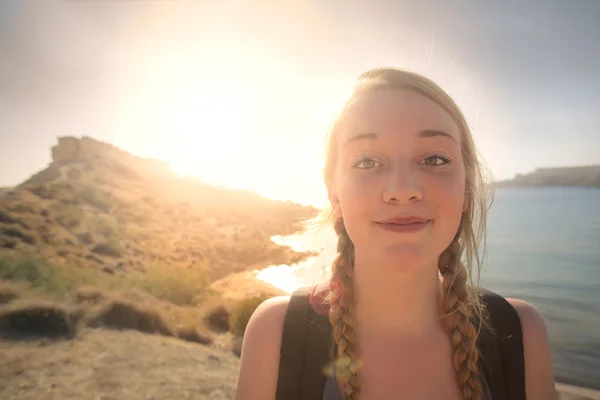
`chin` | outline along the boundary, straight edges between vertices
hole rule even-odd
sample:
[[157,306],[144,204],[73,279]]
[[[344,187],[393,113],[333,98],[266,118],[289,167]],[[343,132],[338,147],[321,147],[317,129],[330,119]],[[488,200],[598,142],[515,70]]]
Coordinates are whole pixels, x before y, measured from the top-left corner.
[[432,252],[422,246],[414,244],[395,244],[393,245],[386,246],[380,256],[383,257],[382,263],[393,268],[399,268],[405,270],[411,270],[424,267],[424,266],[432,263],[436,258],[431,257]]

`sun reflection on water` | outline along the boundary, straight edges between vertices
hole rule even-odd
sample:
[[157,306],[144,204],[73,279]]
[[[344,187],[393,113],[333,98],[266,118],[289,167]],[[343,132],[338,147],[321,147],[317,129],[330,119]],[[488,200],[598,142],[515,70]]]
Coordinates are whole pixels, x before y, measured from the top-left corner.
[[256,276],[259,279],[291,294],[295,290],[300,287],[315,284],[329,277],[330,269],[330,264],[335,254],[335,233],[331,230],[324,230],[310,235],[304,234],[296,234],[285,236],[273,236],[270,240],[279,245],[290,246],[292,250],[300,252],[305,251],[311,251],[318,252],[317,256],[308,258],[301,262],[291,265],[286,264],[270,266],[258,272]]

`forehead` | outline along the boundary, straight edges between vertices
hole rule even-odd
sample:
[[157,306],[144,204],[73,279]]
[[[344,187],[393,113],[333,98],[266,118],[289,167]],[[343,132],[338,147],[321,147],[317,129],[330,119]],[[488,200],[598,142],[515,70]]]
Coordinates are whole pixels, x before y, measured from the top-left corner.
[[459,127],[450,114],[440,105],[424,95],[412,90],[404,89],[385,89],[376,91],[366,96],[360,96],[346,111],[342,125],[340,140],[358,132],[371,132],[381,135],[416,135],[423,130],[438,130],[448,133],[459,143],[461,135]]

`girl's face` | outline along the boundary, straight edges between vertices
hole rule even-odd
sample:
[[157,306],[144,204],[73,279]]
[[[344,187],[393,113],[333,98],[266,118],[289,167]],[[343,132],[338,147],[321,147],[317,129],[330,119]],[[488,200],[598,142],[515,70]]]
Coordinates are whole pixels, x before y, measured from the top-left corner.
[[449,113],[434,101],[414,91],[389,89],[377,91],[358,101],[347,110],[337,132],[336,145],[338,154],[333,186],[329,191],[335,217],[343,217],[346,229],[355,246],[357,261],[367,261],[370,268],[390,266],[397,268],[408,268],[434,263],[437,267],[437,258],[449,245],[457,232],[465,206],[465,186],[466,176],[461,151],[461,136],[459,128]]

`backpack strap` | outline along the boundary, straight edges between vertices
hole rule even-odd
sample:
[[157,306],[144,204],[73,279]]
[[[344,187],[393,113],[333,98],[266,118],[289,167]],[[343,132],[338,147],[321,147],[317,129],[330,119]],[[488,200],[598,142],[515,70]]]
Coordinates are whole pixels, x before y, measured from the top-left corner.
[[276,400],[321,400],[325,386],[326,377],[323,371],[329,360],[331,345],[331,327],[327,314],[317,313],[311,302],[317,286],[299,288],[291,296],[284,323],[280,355],[279,372],[276,394]]
[[478,342],[481,358],[481,366],[489,386],[493,399],[526,400],[524,354],[522,331],[520,317],[512,305],[503,297],[489,290],[479,289],[481,297],[487,309],[487,317],[491,327],[491,331],[483,329],[480,333]]

